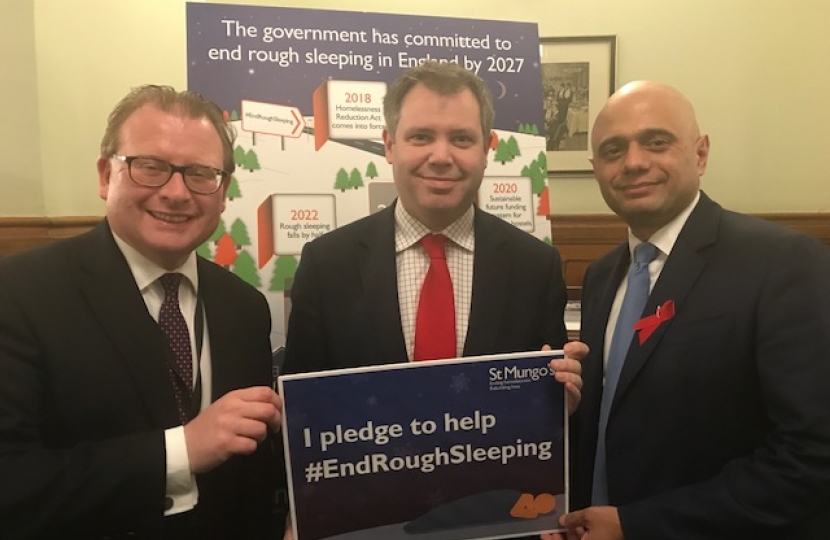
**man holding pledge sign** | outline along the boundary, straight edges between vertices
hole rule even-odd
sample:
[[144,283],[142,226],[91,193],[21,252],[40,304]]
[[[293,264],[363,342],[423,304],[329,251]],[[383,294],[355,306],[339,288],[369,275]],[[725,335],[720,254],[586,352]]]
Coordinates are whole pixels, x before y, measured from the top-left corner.
[[564,348],[565,356],[552,359],[553,379],[564,385],[571,411],[579,401],[581,384],[579,361],[588,350],[581,343],[567,343],[563,314],[566,297],[559,255],[556,249],[473,205],[487,165],[494,118],[491,94],[481,79],[456,64],[427,62],[402,74],[390,87],[383,101],[386,126],[383,136],[387,160],[391,164],[399,199],[389,208],[338,229],[305,245],[292,288],[292,307],[286,345],[285,374],[434,359],[540,350],[546,346]]

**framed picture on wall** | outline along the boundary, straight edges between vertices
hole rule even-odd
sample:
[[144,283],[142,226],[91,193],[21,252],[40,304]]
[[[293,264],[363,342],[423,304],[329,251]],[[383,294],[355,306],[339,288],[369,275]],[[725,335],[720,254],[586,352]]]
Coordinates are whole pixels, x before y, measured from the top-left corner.
[[548,176],[577,176],[589,174],[593,171],[590,164],[590,137],[591,127],[598,112],[615,89],[616,79],[616,35],[603,36],[554,37],[540,39],[540,49],[545,117]]

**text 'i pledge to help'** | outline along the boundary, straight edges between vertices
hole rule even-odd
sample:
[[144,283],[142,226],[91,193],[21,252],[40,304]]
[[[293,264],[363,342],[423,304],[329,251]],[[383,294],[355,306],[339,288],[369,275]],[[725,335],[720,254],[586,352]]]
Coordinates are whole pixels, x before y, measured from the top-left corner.
[[[357,428],[345,428],[339,424],[332,430],[319,432],[319,441],[321,450],[326,451],[333,446],[357,442],[373,442],[377,445],[385,445],[392,439],[403,436],[405,429],[401,424],[374,424],[371,420],[361,427]],[[470,416],[464,416],[457,418],[448,413],[443,414],[443,428],[444,433],[459,431],[480,431],[483,435],[496,425],[496,416],[489,414],[483,414],[477,410]],[[429,420],[420,420],[416,419],[409,423],[409,433],[413,435],[427,435],[435,433],[438,427],[437,421]],[[312,448],[312,433],[308,427],[303,430],[305,448]]]

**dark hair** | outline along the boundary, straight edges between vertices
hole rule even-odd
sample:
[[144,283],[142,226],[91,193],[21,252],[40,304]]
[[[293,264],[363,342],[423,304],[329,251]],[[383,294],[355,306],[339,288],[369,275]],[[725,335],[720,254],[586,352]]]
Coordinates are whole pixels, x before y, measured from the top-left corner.
[[229,174],[234,173],[233,143],[235,139],[235,132],[226,120],[221,109],[214,103],[196,93],[188,91],[179,92],[169,86],[145,85],[131,89],[130,93],[121,99],[109,115],[106,128],[101,143],[101,157],[110,157],[117,153],[120,142],[118,138],[121,127],[132,114],[143,106],[150,104],[165,112],[174,112],[195,119],[206,118],[214,127],[221,140],[223,151],[223,169]]
[[493,128],[495,115],[491,93],[483,81],[472,72],[455,63],[449,63],[433,61],[427,61],[418,66],[410,69],[396,79],[387,90],[383,103],[386,126],[390,136],[394,136],[399,121],[402,104],[409,91],[418,84],[422,84],[429,89],[442,95],[452,95],[469,88],[479,104],[483,143],[486,147],[490,142],[490,133]]

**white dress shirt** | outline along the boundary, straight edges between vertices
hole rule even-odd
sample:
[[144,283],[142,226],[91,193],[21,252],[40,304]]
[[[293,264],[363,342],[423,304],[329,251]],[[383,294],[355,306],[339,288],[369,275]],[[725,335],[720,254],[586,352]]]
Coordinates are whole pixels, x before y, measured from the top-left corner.
[[[649,264],[650,286],[648,291],[652,290],[679,235],[688,218],[700,199],[699,191],[691,204],[663,227],[654,233],[648,240],[652,244],[658,249],[657,257]],[[627,287],[627,280],[623,278],[617,291],[610,313],[605,335],[604,348],[604,361],[606,365],[612,338]],[[642,242],[634,236],[629,227],[628,234],[628,239],[630,259],[633,260],[634,249]]]
[[398,201],[395,207],[395,241],[397,276],[401,322],[409,360],[413,357],[416,318],[421,287],[430,265],[429,257],[419,242],[426,234],[437,233],[445,235],[449,241],[445,244],[447,264],[453,284],[456,324],[456,356],[462,356],[468,327],[471,301],[475,242],[473,221],[474,211],[472,206],[458,220],[442,231],[432,231],[409,214]]

